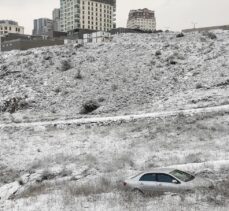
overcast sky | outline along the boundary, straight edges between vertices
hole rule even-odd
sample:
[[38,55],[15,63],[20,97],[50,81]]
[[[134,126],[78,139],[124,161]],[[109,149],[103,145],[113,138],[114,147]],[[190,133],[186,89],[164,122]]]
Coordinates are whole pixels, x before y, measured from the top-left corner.
[[[229,24],[229,0],[117,0],[117,26],[126,26],[127,19],[129,10],[132,9],[143,8],[147,8],[155,10],[157,21],[157,28],[162,29],[179,30],[192,27],[192,22],[198,23],[197,26],[205,26],[222,25]],[[51,18],[53,8],[59,7],[59,0],[0,0],[0,19],[11,19],[19,22],[19,24],[25,27],[25,33],[30,34],[32,30],[33,26],[33,19],[44,17]]]

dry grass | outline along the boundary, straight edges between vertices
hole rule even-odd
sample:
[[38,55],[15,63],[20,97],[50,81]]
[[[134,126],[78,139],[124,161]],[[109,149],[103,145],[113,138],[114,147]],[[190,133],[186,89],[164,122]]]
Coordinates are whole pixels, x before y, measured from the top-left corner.
[[77,196],[87,196],[97,194],[99,194],[111,192],[115,189],[115,185],[112,182],[112,181],[104,177],[100,177],[98,181],[93,181],[95,182],[90,181],[86,183],[82,183],[80,184],[77,182],[75,182],[67,183],[64,188],[66,196],[67,195],[76,197]]
[[132,158],[133,158],[133,155],[131,151],[127,151],[119,154],[115,154],[111,155],[112,159],[111,161],[107,162],[104,163],[104,172],[114,172],[120,169],[128,168],[132,168],[136,165],[135,164]]
[[22,198],[28,198],[38,196],[42,194],[44,194],[50,192],[50,191],[53,187],[53,186],[47,183],[36,183],[38,184],[34,184],[27,187],[23,192],[16,196],[17,199]]
[[79,162],[79,158],[77,156],[65,154],[66,153],[61,153],[50,156],[52,155],[42,158],[44,159],[36,160],[30,164],[29,169],[31,171],[33,171],[39,169],[46,169],[54,165],[61,165],[65,166],[70,163],[75,163]]
[[208,202],[211,203],[212,203],[217,206],[222,206],[227,204],[228,202],[229,204],[229,177],[227,177],[227,178],[221,181],[216,183],[214,189],[211,191],[204,194],[202,195],[205,195]]

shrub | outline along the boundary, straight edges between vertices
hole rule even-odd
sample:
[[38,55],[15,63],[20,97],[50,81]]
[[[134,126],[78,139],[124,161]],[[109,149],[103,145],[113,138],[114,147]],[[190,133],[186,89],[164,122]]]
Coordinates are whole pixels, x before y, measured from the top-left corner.
[[118,88],[119,87],[115,84],[113,84],[112,87],[112,91],[116,91]]
[[50,55],[46,55],[42,58],[45,60],[51,60],[52,57]]
[[41,180],[37,181],[40,182],[41,182],[45,180],[50,180],[56,177],[55,176],[55,175],[48,170],[44,170],[41,176]]
[[106,99],[104,97],[100,97],[99,99],[98,97],[98,102],[104,102]]
[[67,60],[62,60],[61,62],[61,66],[60,70],[63,71],[63,72],[68,70],[71,69],[71,63]]
[[25,99],[18,97],[14,97],[12,98],[4,101],[2,107],[0,104],[0,112],[5,112],[14,113],[19,110],[28,108],[28,102],[25,101]]
[[155,56],[159,56],[163,54],[160,52],[162,51],[158,50],[155,52]]
[[184,37],[184,34],[182,33],[180,33],[175,36],[178,38]]
[[83,44],[77,44],[73,47],[76,49],[83,47]]
[[19,178],[18,181],[19,185],[22,185],[20,186],[24,185],[24,182],[22,178]]
[[88,100],[90,101],[85,102],[82,106],[81,112],[79,113],[83,114],[87,114],[92,112],[100,107],[99,103],[97,101],[93,100]]
[[176,65],[177,63],[178,62],[174,60],[170,60],[170,64],[172,65]]
[[204,87],[203,86],[201,83],[197,83],[196,85],[196,89],[200,89]]
[[56,93],[60,93],[61,92],[61,88],[59,87],[58,87],[54,89],[55,94]]
[[204,33],[203,34],[203,35],[211,39],[217,39],[216,33],[215,35],[213,32],[206,32]]
[[77,73],[74,78],[77,79],[82,79],[83,78],[80,70],[78,70]]
[[228,79],[223,82],[216,84],[217,87],[226,86],[228,86],[229,84],[229,79]]

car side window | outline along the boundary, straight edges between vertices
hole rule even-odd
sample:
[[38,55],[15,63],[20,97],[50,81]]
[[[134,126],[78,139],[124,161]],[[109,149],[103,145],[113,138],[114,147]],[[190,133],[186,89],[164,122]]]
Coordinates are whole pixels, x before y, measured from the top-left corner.
[[176,179],[169,175],[165,174],[157,174],[157,181],[160,182],[169,183],[173,183],[173,179],[174,180],[178,181]]
[[148,173],[146,174],[145,174],[141,177],[139,181],[156,181],[156,174]]

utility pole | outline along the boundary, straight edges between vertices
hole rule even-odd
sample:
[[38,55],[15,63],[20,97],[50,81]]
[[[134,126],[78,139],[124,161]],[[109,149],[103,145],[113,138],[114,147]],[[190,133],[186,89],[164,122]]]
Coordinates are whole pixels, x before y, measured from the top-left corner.
[[196,29],[196,25],[199,23],[193,22],[192,21],[193,27],[193,29]]
[[0,34],[0,53],[2,50],[2,36]]
[[5,39],[4,33],[2,36],[0,33],[0,53],[2,50],[2,45],[4,42],[4,37]]

